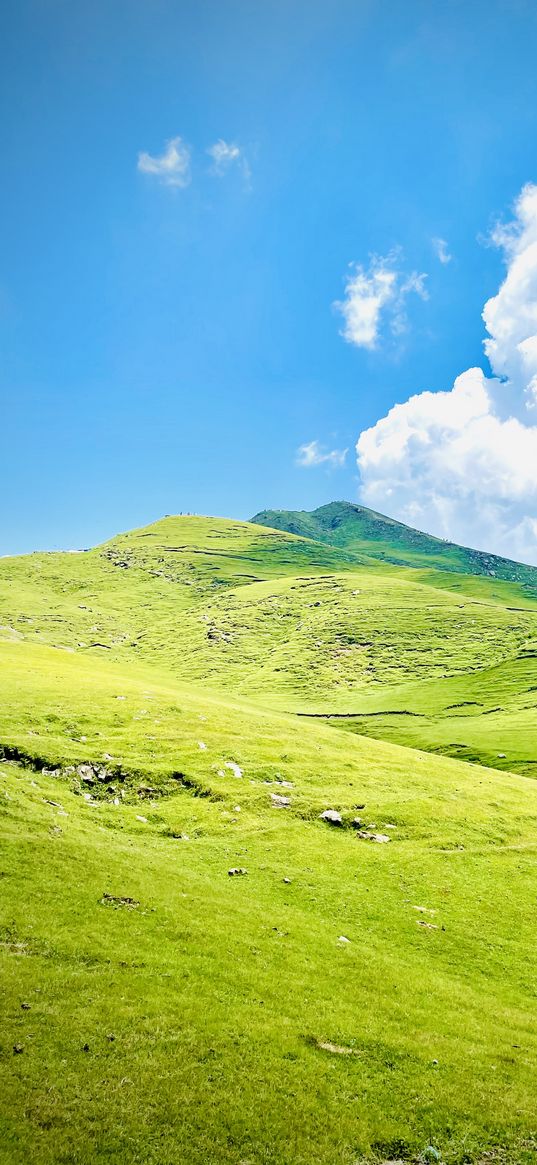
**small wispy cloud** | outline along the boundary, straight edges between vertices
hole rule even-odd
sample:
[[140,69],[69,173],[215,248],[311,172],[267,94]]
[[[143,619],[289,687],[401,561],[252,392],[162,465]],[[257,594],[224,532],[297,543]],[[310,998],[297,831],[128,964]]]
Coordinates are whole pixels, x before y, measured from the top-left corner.
[[146,152],[139,152],[138,157],[137,167],[140,172],[153,176],[164,185],[181,188],[187,187],[191,179],[190,160],[191,156],[189,148],[178,135],[168,141],[163,152],[160,156],[153,156]]
[[452,259],[447,242],[442,238],[436,237],[431,240],[434,252],[441,264],[445,265],[451,262]]
[[344,466],[348,449],[340,450],[336,449],[328,451],[316,440],[299,446],[296,456],[296,464],[301,467],[310,468],[324,464],[332,466],[334,468]]
[[212,159],[212,173],[218,176],[222,176],[229,170],[231,166],[235,165],[239,168],[246,179],[250,178],[250,170],[248,162],[241,147],[237,143],[225,141],[221,138],[208,148],[206,152]]
[[351,274],[347,277],[345,287],[345,298],[332,305],[343,315],[344,325],[340,334],[348,343],[368,349],[373,349],[377,346],[383,317],[387,318],[393,335],[398,336],[407,331],[408,323],[405,307],[408,294],[417,294],[422,300],[429,298],[425,283],[427,277],[426,273],[411,272],[407,275],[399,269],[400,251],[396,249],[384,257],[373,256],[367,269],[357,264],[351,265]]

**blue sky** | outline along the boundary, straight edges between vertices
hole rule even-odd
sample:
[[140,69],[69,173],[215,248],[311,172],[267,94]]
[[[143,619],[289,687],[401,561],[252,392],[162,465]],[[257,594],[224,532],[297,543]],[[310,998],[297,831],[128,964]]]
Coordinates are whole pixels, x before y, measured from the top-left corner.
[[[497,293],[512,258],[505,241],[484,245],[498,219],[522,222],[513,206],[525,184],[537,181],[537,10],[532,0],[432,3],[428,0],[196,0],[20,0],[3,8],[0,31],[0,100],[3,109],[0,274],[0,316],[3,479],[0,552],[89,545],[123,530],[180,510],[247,517],[264,507],[310,508],[336,498],[361,499],[422,526],[531,559],[536,482],[525,481],[520,540],[508,542],[512,515],[497,498],[482,528],[465,526],[466,494],[453,514],[440,499],[420,510],[425,490],[432,497],[431,470],[406,466],[404,487],[386,464],[386,443],[362,451],[361,484],[354,447],[360,435],[413,395],[428,390],[449,394],[457,375],[476,365],[491,373],[483,351],[483,304]],[[359,264],[368,288],[378,270],[394,272],[398,291],[379,313],[370,345],[343,337],[346,282],[358,273]],[[188,174],[163,170],[160,161],[175,138],[188,155]],[[314,441],[313,454],[348,451],[343,465],[296,454]],[[219,141],[240,152],[217,165],[209,150]],[[437,239],[444,240],[450,262],[440,262]]]

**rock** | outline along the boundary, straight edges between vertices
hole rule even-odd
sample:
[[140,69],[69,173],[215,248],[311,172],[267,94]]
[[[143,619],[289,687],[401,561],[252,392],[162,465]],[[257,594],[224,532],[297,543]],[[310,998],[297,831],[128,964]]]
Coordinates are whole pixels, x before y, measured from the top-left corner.
[[283,880],[284,884],[291,884],[291,879],[287,877],[284,877]]
[[30,1010],[31,1008],[30,1004],[26,1002],[21,1002],[21,1009],[26,1010]]
[[343,821],[340,813],[334,810],[326,810],[320,815],[320,819],[321,819],[332,825],[337,826],[343,826]]
[[497,756],[498,759],[504,759],[506,758],[506,754],[504,753],[498,753]]
[[358,816],[352,820],[351,824],[352,828],[359,830],[365,829],[365,824]]
[[282,795],[271,793],[270,795],[271,799],[271,803],[273,807],[280,808],[285,808],[289,807],[291,803],[290,798]]
[[89,764],[81,764],[77,766],[76,771],[81,779],[83,781],[89,784],[94,784],[95,772],[93,766]]
[[13,1047],[13,1054],[15,1055],[22,1054],[24,1050],[23,1046],[19,1044],[15,1044]]
[[339,936],[337,941],[340,943],[345,944],[349,944],[351,940],[350,940],[345,936]]
[[242,876],[247,874],[247,870],[243,868],[231,868],[227,871],[229,876]]
[[113,906],[115,908],[119,908],[123,907],[131,909],[135,909],[139,907],[140,903],[132,898],[127,896],[115,896],[108,893],[104,893],[100,901],[100,904]]
[[115,1035],[111,1033],[106,1037],[108,1041],[113,1042],[115,1039]]
[[374,833],[366,830],[362,830],[358,832],[358,836],[363,839],[370,840],[377,843],[387,843],[391,841],[391,838],[387,835]]
[[89,1045],[86,1042],[83,1046],[82,1050],[87,1053],[90,1051]]
[[202,741],[198,741],[198,746],[200,750],[205,750],[208,748],[207,747],[206,743]]
[[319,1049],[338,1055],[360,1055],[359,1051],[351,1047],[335,1044],[330,1041],[323,1041],[317,1040],[316,1042]]
[[235,777],[240,778],[243,776],[243,771],[237,763],[232,761],[225,762],[225,767],[232,771]]
[[431,929],[438,929],[438,926],[422,919],[415,920],[418,925],[424,928]]
[[136,820],[142,823],[146,824],[147,822],[147,818],[144,818],[146,817],[140,815],[136,815]]

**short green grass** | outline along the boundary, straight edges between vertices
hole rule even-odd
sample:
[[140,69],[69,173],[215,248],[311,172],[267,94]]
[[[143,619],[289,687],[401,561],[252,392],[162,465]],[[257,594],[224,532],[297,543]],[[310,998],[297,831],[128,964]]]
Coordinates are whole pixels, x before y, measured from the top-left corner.
[[[82,554],[34,555],[0,562],[0,813],[2,821],[0,955],[3,990],[0,1162],[12,1165],[100,1165],[355,1165],[440,1159],[448,1165],[526,1165],[537,1160],[534,1084],[537,1047],[533,953],[536,917],[537,787],[521,764],[536,760],[534,678],[537,605],[518,582],[395,568],[283,533],[216,519],[171,518]],[[473,757],[506,772],[418,750],[450,751],[454,729]],[[328,721],[296,712],[360,711],[360,719]],[[331,827],[319,817],[327,808],[339,811],[344,825]],[[360,832],[391,838],[379,843]]]

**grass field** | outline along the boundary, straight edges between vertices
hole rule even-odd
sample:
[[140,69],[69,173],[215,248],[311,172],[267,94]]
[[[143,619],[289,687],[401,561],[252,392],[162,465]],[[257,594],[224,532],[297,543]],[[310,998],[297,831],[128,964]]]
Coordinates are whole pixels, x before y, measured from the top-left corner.
[[[526,1165],[537,1160],[534,1088],[537,1046],[533,957],[536,916],[537,803],[535,718],[537,605],[525,586],[515,581],[385,566],[370,557],[244,524],[210,519],[169,519],[85,553],[38,555],[0,561],[0,766],[2,1019],[1,1163],[157,1165],[357,1165],[398,1161]],[[477,764],[436,754],[467,747]],[[326,809],[340,814],[339,826],[321,818]],[[360,714],[327,722],[327,712]]]

